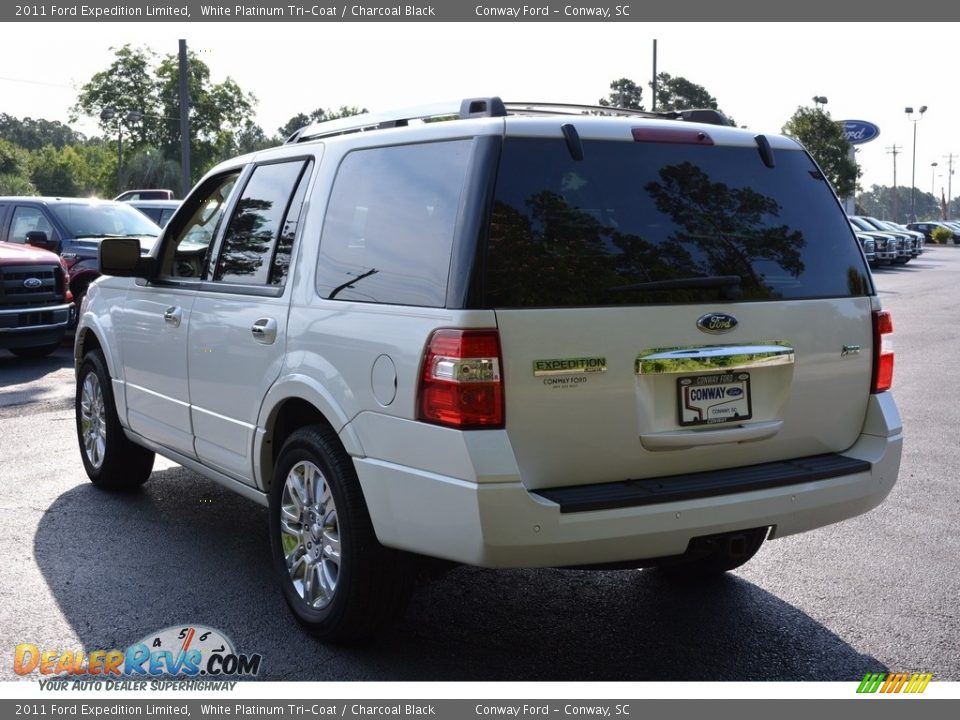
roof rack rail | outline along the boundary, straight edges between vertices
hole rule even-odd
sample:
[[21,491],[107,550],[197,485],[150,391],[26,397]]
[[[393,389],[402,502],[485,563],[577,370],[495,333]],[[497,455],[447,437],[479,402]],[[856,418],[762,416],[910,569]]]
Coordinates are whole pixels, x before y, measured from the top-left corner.
[[593,115],[681,120],[709,124],[731,126],[730,121],[721,111],[709,108],[659,112],[613,106],[533,102],[511,102],[504,103],[508,113],[516,115]]
[[711,109],[697,109],[677,111],[656,112],[611,106],[532,102],[513,102],[505,103],[498,97],[480,97],[393,110],[380,113],[368,113],[315,123],[298,129],[285,140],[287,144],[352,133],[406,126],[412,121],[427,121],[445,119],[463,119],[481,117],[503,117],[507,115],[594,115],[671,119],[719,125],[732,125],[722,112]]
[[453,102],[443,102],[407,108],[396,109],[380,113],[366,113],[312,124],[299,129],[286,139],[285,144],[300,142],[326,137],[373,130],[406,126],[412,120],[463,119],[481,117],[502,117],[508,113],[499,97],[485,97],[483,98],[469,98]]

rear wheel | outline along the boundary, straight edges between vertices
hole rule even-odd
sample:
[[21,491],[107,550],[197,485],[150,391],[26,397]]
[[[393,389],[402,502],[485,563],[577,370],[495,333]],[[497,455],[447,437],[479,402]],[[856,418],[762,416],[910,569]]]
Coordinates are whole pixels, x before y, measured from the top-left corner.
[[744,565],[757,553],[767,536],[769,528],[765,527],[693,539],[687,555],[666,560],[661,564],[653,565],[661,574],[673,580],[689,582],[703,581],[718,577],[724,573]]
[[285,443],[278,458],[270,494],[270,536],[272,561],[286,601],[299,622],[319,638],[330,642],[353,643],[368,639],[394,617],[402,608],[410,587],[410,566],[402,554],[383,547],[376,538],[353,464],[331,429],[323,426],[312,426],[296,431]]
[[130,441],[125,435],[117,413],[110,379],[102,353],[95,349],[85,356],[78,372],[75,404],[76,426],[82,461],[88,477],[98,487],[111,490],[133,489],[145,482],[151,473],[155,457],[154,453]]

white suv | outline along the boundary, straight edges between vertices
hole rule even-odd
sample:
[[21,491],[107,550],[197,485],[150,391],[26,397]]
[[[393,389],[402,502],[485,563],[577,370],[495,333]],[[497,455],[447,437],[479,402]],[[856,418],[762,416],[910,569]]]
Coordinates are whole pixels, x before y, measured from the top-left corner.
[[269,508],[271,551],[285,597],[299,621],[324,639],[346,641],[369,636],[396,611],[407,591],[406,564],[419,555],[488,567],[659,566],[669,575],[702,576],[735,568],[750,558],[763,542],[849,518],[879,505],[897,479],[902,443],[901,422],[891,394],[890,316],[882,311],[863,253],[831,188],[807,153],[792,140],[698,121],[702,113],[655,116],[606,108],[512,105],[490,98],[391,114],[358,116],[307,127],[280,147],[222,163],[205,176],[169,223],[150,257],[142,258],[136,240],[105,239],[99,247],[104,278],[90,287],[76,334],[77,428],[85,470],[96,485],[115,490],[145,482],[157,452]]

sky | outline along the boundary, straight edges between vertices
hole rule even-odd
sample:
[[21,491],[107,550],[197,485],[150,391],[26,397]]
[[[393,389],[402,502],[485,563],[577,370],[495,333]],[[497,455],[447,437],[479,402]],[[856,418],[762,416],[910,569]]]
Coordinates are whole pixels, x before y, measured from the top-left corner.
[[[960,24],[862,23],[305,23],[17,23],[0,44],[0,113],[66,122],[78,88],[113,60],[111,48],[129,44],[149,47],[163,55],[176,53],[180,38],[208,64],[215,83],[229,77],[257,97],[257,121],[270,136],[296,113],[355,104],[374,111],[473,96],[498,95],[505,100],[595,104],[615,79],[627,77],[644,86],[648,106],[653,40],[658,40],[658,71],[682,76],[705,87],[737,122],[759,132],[777,133],[799,105],[811,106],[813,96],[827,96],[826,110],[837,120],[862,119],[880,126],[879,138],[858,148],[862,187],[893,184],[893,146],[897,145],[897,184],[910,186],[914,128],[903,108],[929,106],[917,128],[915,187],[924,192],[947,190],[947,154],[954,153],[954,167],[960,166],[960,140],[953,137],[960,112],[960,95],[944,79],[954,76],[951,42]],[[81,132],[97,132],[91,120],[74,124]],[[917,38],[944,38],[944,42],[918,43]],[[960,174],[951,188],[960,196]]]

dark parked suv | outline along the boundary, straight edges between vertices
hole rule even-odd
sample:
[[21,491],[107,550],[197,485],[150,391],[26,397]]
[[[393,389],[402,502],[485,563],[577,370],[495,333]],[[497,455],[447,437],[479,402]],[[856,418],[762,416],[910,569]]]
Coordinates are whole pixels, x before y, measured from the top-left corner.
[[83,198],[21,197],[0,197],[0,241],[23,244],[28,243],[60,254],[70,274],[70,287],[78,308],[89,284],[100,275],[96,267],[99,242],[106,237],[135,237],[140,240],[143,254],[150,251],[161,229],[148,218],[126,203]]

